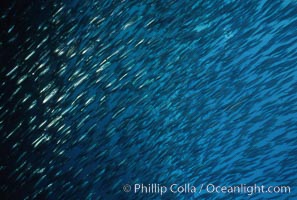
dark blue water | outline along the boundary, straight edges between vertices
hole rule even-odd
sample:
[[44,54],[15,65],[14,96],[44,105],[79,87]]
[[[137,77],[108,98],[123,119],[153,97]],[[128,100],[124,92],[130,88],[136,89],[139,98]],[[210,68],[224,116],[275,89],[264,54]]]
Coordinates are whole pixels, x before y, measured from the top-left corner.
[[[297,199],[297,2],[292,0],[243,1],[239,0],[203,1],[134,1],[130,0],[98,1],[47,1],[2,1],[0,21],[1,26],[0,133],[0,181],[1,199],[66,199],[264,199]],[[205,190],[208,184],[219,186],[234,186],[239,185],[290,186],[290,192],[256,193],[216,193]],[[174,193],[168,191],[164,194],[134,191],[135,184],[151,185],[155,183],[169,188],[171,184],[196,186],[197,191],[193,193]],[[124,184],[130,184],[132,191],[126,193],[123,189]],[[202,183],[204,188],[199,192]]]

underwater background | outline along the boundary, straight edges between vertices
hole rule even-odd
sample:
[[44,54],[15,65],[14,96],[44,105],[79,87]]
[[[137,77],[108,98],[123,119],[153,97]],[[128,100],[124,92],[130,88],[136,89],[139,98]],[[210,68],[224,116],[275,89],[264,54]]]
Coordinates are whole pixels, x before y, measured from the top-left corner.
[[[186,0],[159,1],[115,0],[105,1],[94,0],[78,1],[47,0],[37,1],[14,0],[1,2],[0,31],[0,93],[0,199],[47,199],[51,200],[70,199],[278,199],[297,199],[297,1],[293,0]],[[240,185],[290,186],[290,193],[224,194],[209,193],[205,191],[193,193],[137,193],[122,191],[125,184],[156,184],[162,185],[179,184],[190,184],[196,186],[203,184],[228,185]]]

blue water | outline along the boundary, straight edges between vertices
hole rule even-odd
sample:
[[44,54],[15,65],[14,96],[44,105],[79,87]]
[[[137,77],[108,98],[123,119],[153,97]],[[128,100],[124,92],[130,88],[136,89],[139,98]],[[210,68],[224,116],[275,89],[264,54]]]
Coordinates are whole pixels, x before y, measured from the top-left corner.
[[[297,1],[283,0],[243,1],[239,0],[203,1],[96,1],[55,1],[25,2],[19,1],[4,1],[1,7],[0,132],[0,174],[2,199],[192,199],[297,199]],[[257,193],[250,195],[246,193],[210,193],[204,188],[209,184],[220,186],[252,185],[277,186],[290,186],[290,193]],[[155,183],[164,186],[189,184],[197,187],[196,193],[156,193],[134,192],[134,184],[143,184],[147,186]],[[122,187],[130,183],[132,191],[126,193]],[[201,184],[205,187],[199,192]]]

